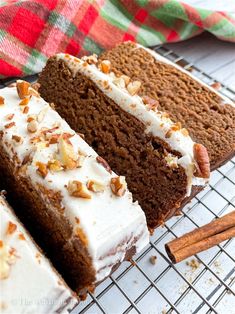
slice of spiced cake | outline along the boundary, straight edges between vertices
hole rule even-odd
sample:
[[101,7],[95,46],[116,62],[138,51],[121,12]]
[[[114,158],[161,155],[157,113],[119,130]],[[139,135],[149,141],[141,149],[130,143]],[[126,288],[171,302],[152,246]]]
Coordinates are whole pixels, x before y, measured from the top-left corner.
[[35,238],[46,251],[57,267],[74,289],[82,293],[107,277],[123,260],[130,259],[132,255],[141,250],[149,242],[149,234],[144,213],[137,203],[133,203],[131,193],[127,190],[125,178],[114,173],[104,159],[98,156],[92,148],[77,134],[68,125],[51,106],[42,99],[29,83],[22,81],[17,81],[17,86],[4,88],[0,92],[2,103],[0,107],[0,172],[10,198],[13,203],[17,214],[25,223]]
[[191,139],[186,129],[181,128],[180,123],[173,123],[165,113],[158,111],[156,102],[148,97],[143,99],[136,95],[141,83],[137,81],[132,81],[126,76],[116,77],[114,73],[110,73],[110,61],[104,61],[98,66],[95,56],[85,57],[80,59],[64,54],[59,54],[49,59],[39,79],[41,95],[48,101],[54,103],[58,112],[66,119],[73,129],[84,134],[86,140],[101,156],[105,158],[113,169],[120,175],[125,175],[130,190],[145,212],[149,228],[154,228],[173,215],[182,202],[191,192],[191,188],[200,189],[204,186],[209,177],[209,162],[206,149],[201,145],[194,143]]
[[235,107],[232,101],[204,83],[184,69],[168,60],[157,53],[140,45],[131,42],[127,42],[119,45],[109,51],[104,52],[100,58],[101,60],[108,59],[111,63],[111,70],[117,75],[125,74],[133,80],[137,80],[141,82],[141,86],[139,92],[141,96],[147,95],[156,100],[159,110],[166,111],[173,120],[181,122],[182,126],[187,128],[192,138],[197,142],[202,144],[207,148],[210,159],[211,170],[216,169],[235,155]]
[[7,203],[3,195],[0,195],[0,308],[2,314],[9,314],[38,313],[42,314],[69,313],[78,304],[78,300],[75,295],[66,284],[47,259],[20,222],[13,211]]

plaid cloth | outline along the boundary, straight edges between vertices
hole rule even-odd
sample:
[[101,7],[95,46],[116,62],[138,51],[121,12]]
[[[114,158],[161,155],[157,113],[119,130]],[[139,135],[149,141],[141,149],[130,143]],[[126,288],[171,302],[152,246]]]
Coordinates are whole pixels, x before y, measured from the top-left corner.
[[104,49],[109,48],[122,41],[130,40],[138,42],[146,46],[150,46],[166,42],[173,42],[183,40],[196,35],[206,30],[221,39],[235,42],[235,18],[224,12],[219,12],[196,8],[175,0],[124,0],[120,1],[112,0],[83,1],[79,0],[17,0],[19,1],[9,0],[0,3],[0,78],[12,76],[22,76],[40,72],[48,57],[58,52],[64,52],[79,56],[89,53],[99,53]]

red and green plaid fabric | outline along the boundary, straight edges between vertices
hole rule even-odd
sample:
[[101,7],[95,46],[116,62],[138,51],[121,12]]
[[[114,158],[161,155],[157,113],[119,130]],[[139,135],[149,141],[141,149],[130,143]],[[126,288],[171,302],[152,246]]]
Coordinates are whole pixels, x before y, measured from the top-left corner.
[[235,42],[235,18],[225,12],[211,11],[190,6],[182,2],[174,0],[137,0],[133,1],[125,0],[120,1],[112,0],[83,1],[79,0],[46,0],[16,1],[0,2],[0,77],[17,76],[22,76],[40,72],[48,57],[58,52],[65,52],[79,56],[89,53],[99,53],[104,49],[109,48],[120,42],[128,40],[136,41],[146,46],[150,46],[166,42],[173,42],[187,39],[200,33],[205,30],[224,40]]

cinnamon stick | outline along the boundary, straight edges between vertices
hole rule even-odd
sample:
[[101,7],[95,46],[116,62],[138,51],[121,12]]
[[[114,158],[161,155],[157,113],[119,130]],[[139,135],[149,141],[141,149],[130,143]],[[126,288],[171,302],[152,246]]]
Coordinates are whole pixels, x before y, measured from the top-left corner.
[[175,239],[171,241],[165,245],[166,252],[173,263],[177,263],[193,255],[208,249],[230,238],[235,237],[235,211],[230,213],[220,218],[219,218],[204,226],[194,230],[186,234],[179,238]]

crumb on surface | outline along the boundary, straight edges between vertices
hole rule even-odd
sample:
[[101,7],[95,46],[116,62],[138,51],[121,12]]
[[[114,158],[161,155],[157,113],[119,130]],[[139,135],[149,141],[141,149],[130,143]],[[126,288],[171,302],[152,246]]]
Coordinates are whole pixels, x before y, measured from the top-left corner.
[[198,260],[194,259],[193,259],[189,261],[186,261],[186,265],[189,266],[190,266],[193,271],[197,269],[199,267],[200,263]]
[[155,265],[157,261],[157,256],[153,255],[149,258],[150,263],[153,265]]

